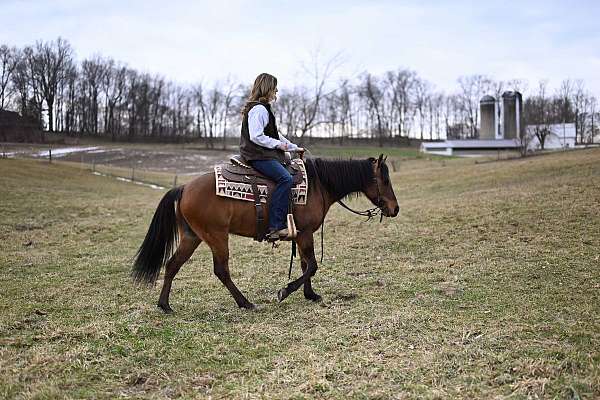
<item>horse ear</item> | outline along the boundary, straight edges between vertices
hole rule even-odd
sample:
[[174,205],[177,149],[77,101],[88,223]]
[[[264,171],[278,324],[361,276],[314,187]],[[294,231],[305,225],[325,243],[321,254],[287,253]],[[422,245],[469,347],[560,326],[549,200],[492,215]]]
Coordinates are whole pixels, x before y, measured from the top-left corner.
[[377,166],[378,168],[382,165],[383,161],[383,154],[380,154],[380,155],[377,161]]

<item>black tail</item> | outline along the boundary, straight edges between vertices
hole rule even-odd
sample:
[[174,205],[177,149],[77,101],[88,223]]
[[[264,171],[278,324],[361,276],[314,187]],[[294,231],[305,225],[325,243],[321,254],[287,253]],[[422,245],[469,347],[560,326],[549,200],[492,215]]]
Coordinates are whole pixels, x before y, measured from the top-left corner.
[[171,256],[174,245],[177,245],[177,227],[175,209],[175,203],[179,201],[183,192],[183,185],[182,186],[169,190],[161,200],[156,210],[145,238],[142,244],[136,254],[136,259],[133,266],[132,275],[134,281],[144,283],[154,283],[158,277],[161,268]]

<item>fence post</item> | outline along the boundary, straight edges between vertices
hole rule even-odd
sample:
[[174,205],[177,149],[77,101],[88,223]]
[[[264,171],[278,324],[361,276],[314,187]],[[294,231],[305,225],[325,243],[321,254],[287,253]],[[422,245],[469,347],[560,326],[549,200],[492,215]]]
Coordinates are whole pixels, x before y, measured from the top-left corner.
[[176,187],[177,185],[177,174],[175,174],[173,183],[173,187]]
[[131,181],[134,182],[135,178],[135,166],[133,166],[132,169],[131,177]]
[[49,163],[52,163],[52,155],[51,148],[49,148]]
[[92,162],[92,173],[95,173],[95,159],[93,159]]

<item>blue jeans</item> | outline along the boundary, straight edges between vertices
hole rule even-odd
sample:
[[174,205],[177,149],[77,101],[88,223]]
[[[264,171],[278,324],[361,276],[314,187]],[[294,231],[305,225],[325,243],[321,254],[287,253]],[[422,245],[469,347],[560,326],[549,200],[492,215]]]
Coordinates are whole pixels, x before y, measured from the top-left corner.
[[289,198],[292,186],[292,178],[290,174],[280,162],[276,160],[256,160],[251,162],[252,166],[261,173],[274,181],[276,185],[271,197],[271,202],[269,206],[269,230],[279,230],[287,227],[287,223],[286,219],[288,207]]

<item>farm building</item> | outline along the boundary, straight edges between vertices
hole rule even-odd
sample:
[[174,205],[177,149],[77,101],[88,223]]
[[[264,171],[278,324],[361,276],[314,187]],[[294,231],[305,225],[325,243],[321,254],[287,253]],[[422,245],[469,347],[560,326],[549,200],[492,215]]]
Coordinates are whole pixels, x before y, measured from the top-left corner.
[[494,154],[500,151],[518,151],[520,144],[518,140],[512,139],[462,139],[460,140],[446,140],[442,142],[430,142],[421,144],[421,151],[429,154],[451,156],[476,156]]
[[40,139],[42,134],[41,130],[39,129],[39,125],[34,119],[22,117],[19,113],[6,110],[0,110],[0,141],[7,142],[20,142],[35,141]]
[[574,123],[567,123],[565,124],[554,124],[543,126],[530,125],[526,127],[526,131],[532,138],[528,146],[529,149],[533,151],[542,149],[539,139],[535,135],[536,130],[546,128],[549,132],[545,139],[544,145],[544,149],[553,149],[574,148],[576,144],[576,131]]
[[446,140],[442,142],[424,142],[421,146],[421,151],[427,153],[441,155],[477,156],[504,151],[518,151],[521,145],[520,140],[523,126],[522,97],[521,93],[514,91],[507,91],[498,99],[488,95],[481,98],[480,103],[481,126],[478,139]]

